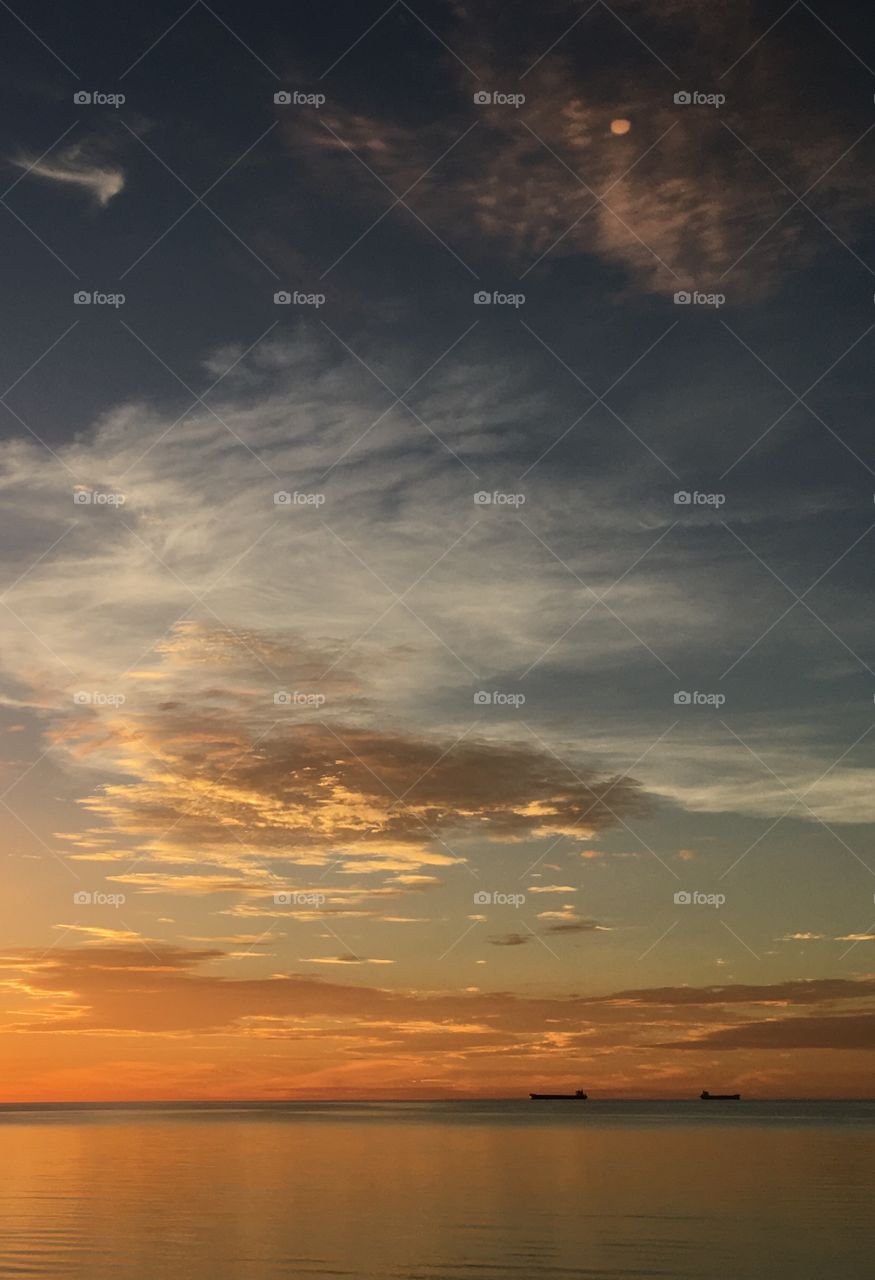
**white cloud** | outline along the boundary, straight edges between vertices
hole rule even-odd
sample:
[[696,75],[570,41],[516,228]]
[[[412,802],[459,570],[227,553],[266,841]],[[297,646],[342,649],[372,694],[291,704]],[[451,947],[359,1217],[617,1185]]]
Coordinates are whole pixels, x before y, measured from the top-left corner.
[[19,168],[39,178],[80,189],[103,208],[125,187],[125,176],[123,170],[111,162],[98,159],[96,151],[83,144],[76,144],[57,153],[52,157],[34,162],[33,158],[26,155],[19,156],[13,163]]
[[[331,344],[299,339],[262,345],[212,400],[221,419],[199,411],[178,422],[146,405],[122,405],[49,458],[34,441],[11,440],[0,451],[6,552],[0,553],[1,580],[8,585],[3,664],[10,702],[39,708],[56,727],[73,715],[75,692],[124,693],[126,713],[182,698],[203,699],[267,728],[276,714],[271,691],[316,687],[329,657],[330,712],[363,725],[379,723],[458,733],[478,717],[484,733],[503,743],[525,739],[524,717],[564,760],[583,750],[589,762],[622,772],[646,754],[635,774],[646,787],[692,810],[779,815],[793,798],[728,734],[715,736],[715,721],[672,706],[673,681],[654,654],[685,672],[713,668],[715,645],[739,654],[783,607],[755,596],[747,584],[762,570],[727,538],[719,580],[708,557],[692,556],[693,530],[671,535],[611,592],[611,615],[582,584],[606,592],[676,516],[667,491],[654,490],[649,458],[617,475],[535,472],[521,524],[512,511],[475,506],[474,490],[515,487],[500,440],[522,432],[539,406],[517,366],[453,360],[435,373],[416,410],[479,475],[474,479],[441,443],[399,406],[361,438],[386,407],[385,393]],[[733,727],[800,794],[843,750],[814,736],[802,752],[792,739],[805,732],[803,715],[784,741],[769,722],[760,739],[733,713]],[[832,771],[809,800],[826,821],[872,820],[871,776],[849,762]],[[593,702],[582,727],[562,733],[562,701],[580,679],[628,689],[633,676],[641,703]],[[527,689],[525,717],[474,707],[475,688]],[[81,766],[119,769],[118,756],[89,733],[87,743],[66,734]],[[187,662],[179,649],[186,625],[226,638]],[[124,506],[73,503],[74,486],[125,495]],[[324,506],[275,506],[277,490],[325,493]],[[492,433],[495,441],[485,461],[470,445]],[[648,754],[655,739],[675,717],[680,728]],[[89,715],[111,714],[92,702]]]

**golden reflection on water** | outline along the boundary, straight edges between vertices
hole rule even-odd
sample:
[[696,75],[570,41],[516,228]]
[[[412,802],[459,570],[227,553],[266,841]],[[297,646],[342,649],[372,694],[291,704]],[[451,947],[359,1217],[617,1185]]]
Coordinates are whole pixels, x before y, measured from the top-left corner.
[[96,1280],[121,1274],[136,1280],[293,1276],[533,1278],[653,1276],[711,1278],[869,1276],[867,1227],[875,1178],[874,1130],[845,1127],[616,1126],[510,1123],[501,1116],[466,1124],[443,1118],[304,1118],[273,1114],[155,1115],[115,1112],[0,1122],[0,1275],[60,1276]]

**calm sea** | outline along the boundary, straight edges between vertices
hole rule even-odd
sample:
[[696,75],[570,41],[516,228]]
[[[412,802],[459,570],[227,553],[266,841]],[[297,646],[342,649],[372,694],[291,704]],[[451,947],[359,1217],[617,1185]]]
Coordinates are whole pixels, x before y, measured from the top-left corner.
[[262,1277],[350,1277],[356,1280],[556,1280],[640,1277],[795,1280],[873,1276],[875,1250],[875,1103],[669,1103],[583,1102],[333,1103],[0,1107],[0,1276],[144,1280],[258,1280]]

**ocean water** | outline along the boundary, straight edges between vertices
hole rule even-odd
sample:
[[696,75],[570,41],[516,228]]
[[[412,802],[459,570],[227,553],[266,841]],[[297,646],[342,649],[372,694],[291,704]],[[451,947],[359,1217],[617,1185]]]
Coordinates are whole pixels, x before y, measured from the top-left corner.
[[349,1277],[355,1280],[607,1280],[620,1277],[796,1280],[871,1277],[875,1271],[875,1103],[523,1102],[68,1105],[0,1108],[0,1277],[69,1277],[84,1280],[259,1280],[263,1277]]

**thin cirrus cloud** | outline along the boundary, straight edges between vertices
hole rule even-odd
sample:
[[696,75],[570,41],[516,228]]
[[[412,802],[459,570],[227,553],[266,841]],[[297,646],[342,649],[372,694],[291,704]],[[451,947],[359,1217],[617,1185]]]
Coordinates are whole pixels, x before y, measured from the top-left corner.
[[35,160],[23,153],[12,162],[15,166],[31,175],[51,183],[81,191],[103,209],[123,190],[125,185],[125,173],[119,166],[99,157],[98,150],[84,143],[77,143],[59,151],[50,158]]
[[[837,234],[852,241],[863,224],[868,200],[866,158],[838,115],[831,117],[799,98],[789,119],[774,84],[805,77],[782,46],[758,47],[744,71],[759,91],[757,118],[743,125],[744,138],[731,135],[734,82],[720,83],[728,99],[724,108],[684,108],[673,103],[673,89],[654,59],[618,89],[615,70],[574,69],[575,41],[572,37],[526,75],[524,108],[496,110],[471,105],[470,83],[459,73],[457,117],[431,125],[338,107],[315,120],[299,118],[285,124],[288,146],[310,162],[322,183],[358,187],[362,202],[383,198],[352,150],[394,190],[409,191],[415,213],[458,245],[493,239],[522,269],[584,253],[622,268],[635,288],[646,293],[696,287],[730,289],[737,297],[767,294],[787,270],[810,261],[830,239],[801,208],[789,218],[787,185],[806,192]],[[465,59],[480,66],[484,85],[517,82],[521,68],[483,43],[482,34],[461,22],[455,40]],[[660,24],[665,48],[695,40],[703,21],[701,6],[685,0],[671,8],[643,5]],[[745,18],[734,8],[708,16],[711,44],[743,53]],[[768,230],[768,257],[752,251]],[[610,125],[620,109],[627,128],[619,132]]]
[[[596,1038],[596,1043],[655,1044],[654,1029],[686,1023],[686,1035],[662,1039],[656,1047],[694,1049],[759,1047],[872,1048],[875,1016],[858,1002],[872,1000],[875,984],[872,979],[840,979],[713,988],[644,989],[598,997],[533,996],[480,992],[451,994],[354,986],[291,973],[262,978],[223,977],[209,968],[228,954],[217,947],[195,950],[165,942],[139,948],[120,941],[113,945],[7,951],[0,959],[8,987],[18,992],[35,1019],[18,1027],[29,1031],[122,1030],[170,1033],[179,1028],[229,1028],[253,1018],[295,1016],[300,1031],[351,1015],[362,1028],[379,1023],[402,1032],[407,1025],[427,1020],[513,1036],[531,1050],[533,1037],[541,1037],[546,1020],[564,1035]],[[338,956],[316,957],[307,963],[353,965],[369,962],[351,952]],[[497,935],[495,946],[524,945],[526,934]],[[759,1020],[751,1014],[770,1005],[780,1012]],[[802,1014],[799,1007],[820,1006]],[[46,1007],[48,995],[57,1001]]]
[[[179,824],[149,851],[154,860],[190,856],[183,834],[225,866],[237,865],[232,830],[196,800],[193,778],[205,773],[217,790],[222,812],[259,818],[254,847],[270,855],[272,835],[294,840],[294,859],[326,857],[331,840],[360,829],[368,809],[344,815],[339,798],[321,832],[305,828],[300,807],[324,796],[332,737],[305,717],[304,737],[284,755],[284,725],[302,722],[301,712],[274,706],[276,689],[319,689],[327,699],[322,715],[346,743],[346,778],[377,817],[373,839],[363,835],[350,862],[398,871],[411,862],[449,866],[453,858],[401,806],[351,757],[350,747],[400,795],[443,749],[407,727],[429,719],[466,725],[476,717],[467,665],[499,652],[510,681],[535,662],[548,698],[598,671],[634,670],[651,680],[659,665],[636,635],[667,660],[711,661],[715,632],[738,655],[765,627],[746,585],[758,568],[743,549],[723,564],[723,580],[735,579],[731,609],[715,589],[711,571],[686,562],[676,571],[658,552],[611,595],[617,618],[596,609],[576,628],[588,597],[569,598],[569,573],[519,524],[479,517],[453,457],[403,426],[360,444],[354,461],[332,472],[321,522],[273,506],[275,482],[211,415],[191,414],[183,429],[147,406],[120,406],[91,432],[55,451],[67,470],[47,464],[38,446],[18,440],[3,446],[5,517],[16,534],[6,570],[12,607],[25,622],[8,621],[3,663],[16,706],[31,706],[47,719],[51,739],[78,767],[115,772],[125,763],[140,782],[116,782],[89,803],[134,840]],[[357,375],[317,341],[276,341],[247,361],[245,383],[232,384],[216,411],[281,475],[295,474],[314,488],[349,440],[349,427],[379,413]],[[818,811],[826,821],[869,820],[872,815],[871,769],[833,765],[841,751],[806,734],[806,748],[744,735],[788,786],[766,773],[737,741],[709,742],[707,753],[669,736],[646,758],[646,789],[688,809],[778,816],[786,810],[787,786],[801,791],[819,774]],[[484,719],[482,736],[503,739],[494,749],[463,747],[423,784],[432,815],[471,794],[470,778],[450,786],[452,761],[493,760],[483,775],[497,791],[469,824],[510,840],[586,830],[572,792],[590,777],[546,728],[538,732],[559,758],[540,766],[534,746],[518,758],[509,743],[527,731]],[[666,511],[644,492],[639,506],[616,500],[605,525],[586,526],[586,581],[607,590],[669,525]],[[473,363],[446,393],[435,391],[433,409],[454,420],[453,446],[481,429],[480,418],[511,420],[518,382],[505,383],[498,369]],[[599,747],[599,771],[614,777],[649,748],[666,726],[618,719],[609,711],[586,718]],[[580,509],[580,484],[555,476],[528,521],[547,545],[562,546],[570,503]],[[122,488],[129,497],[122,514],[73,506],[73,477],[92,487]],[[420,619],[399,608],[380,623],[392,600],[361,561],[401,591],[441,560],[411,604]],[[125,710],[73,704],[80,688],[124,692]],[[512,769],[522,760],[525,797],[515,808],[496,767]],[[282,768],[292,760],[305,770],[284,794],[291,807],[278,817]],[[866,623],[834,596],[844,638]],[[448,556],[447,503],[466,534]],[[77,851],[99,856],[109,836],[95,830]],[[607,797],[614,812],[634,796],[631,784]],[[219,581],[200,616],[192,596]],[[603,862],[619,856],[583,846],[581,856]],[[400,730],[375,732],[376,708]],[[21,564],[35,561],[57,544],[21,582]],[[393,527],[387,533],[386,494],[391,497]],[[437,832],[447,839],[447,817],[439,816]]]
[[701,1049],[722,1050],[745,1049],[768,1050],[875,1050],[875,1012],[866,1013],[801,1017],[783,1020],[768,1020],[749,1023],[743,1026],[717,1029],[702,1036],[657,1043],[656,1047],[688,1050]]

